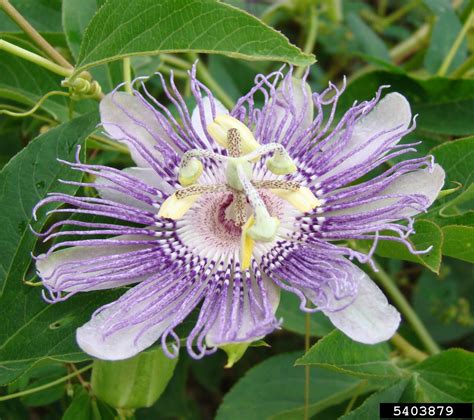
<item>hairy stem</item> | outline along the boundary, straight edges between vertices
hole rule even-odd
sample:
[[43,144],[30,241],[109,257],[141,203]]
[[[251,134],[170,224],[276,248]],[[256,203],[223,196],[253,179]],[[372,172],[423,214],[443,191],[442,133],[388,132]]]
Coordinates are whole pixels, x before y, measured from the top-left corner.
[[[305,368],[304,403],[304,420],[309,420],[309,408],[310,386],[310,366],[305,364],[304,370]],[[310,313],[305,313],[305,354],[309,350],[310,346],[311,324],[311,317]]]
[[461,78],[465,75],[472,69],[474,68],[474,55],[471,55],[468,59],[453,72],[451,76],[456,79]]
[[72,75],[72,70],[61,66],[39,55],[10,43],[4,40],[0,40],[0,49],[36,64],[54,73],[64,77],[68,77]]
[[191,64],[187,61],[174,55],[168,54],[162,54],[161,53],[160,58],[163,62],[167,63],[184,70],[189,70],[191,66]]
[[[317,36],[318,22],[318,18],[315,5],[314,5],[309,8],[309,26],[307,35],[305,43],[303,48],[303,52],[309,54],[314,50],[315,45]],[[305,67],[298,67],[295,72],[295,77],[301,78],[305,70]]]
[[444,76],[446,75],[451,64],[462,42],[468,31],[474,23],[474,9],[469,15],[466,20],[461,30],[457,36],[455,40],[448,53],[444,59],[437,73],[438,76]]
[[436,354],[440,352],[440,349],[410,304],[390,277],[379,264],[376,264],[377,272],[373,272],[373,277],[375,277],[383,287],[388,294],[392,299],[406,320],[412,327],[414,331],[427,350],[431,354]]
[[390,340],[393,345],[399,349],[402,354],[411,359],[418,362],[425,360],[428,356],[427,354],[421,351],[408,342],[405,338],[403,338],[400,334],[396,333]]
[[5,12],[36,44],[39,47],[52,59],[61,66],[70,69],[74,68],[56,49],[47,42],[25,18],[14,8],[8,0],[0,0],[0,6]]
[[20,397],[42,391],[67,381],[72,378],[82,374],[84,372],[92,368],[92,364],[85,367],[63,377],[56,380],[40,386],[15,393],[4,396],[0,396],[0,401],[4,401]]

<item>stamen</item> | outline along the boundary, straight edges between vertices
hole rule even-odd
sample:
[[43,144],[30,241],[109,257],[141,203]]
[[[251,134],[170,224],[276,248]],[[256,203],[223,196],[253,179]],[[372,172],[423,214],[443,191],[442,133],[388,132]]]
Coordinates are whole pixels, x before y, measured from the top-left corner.
[[247,126],[240,121],[228,115],[218,115],[207,127],[208,132],[217,143],[222,147],[228,149],[230,148],[228,136],[229,129],[237,129],[241,139],[241,153],[247,154],[259,148],[260,146],[253,134]]
[[173,194],[165,200],[161,206],[157,216],[177,220],[184,216],[184,215],[192,206],[202,194],[228,191],[228,187],[224,184],[210,185],[196,185],[198,184],[181,189],[179,189]]
[[240,157],[241,153],[241,146],[242,140],[239,131],[235,128],[230,128],[227,133],[228,147],[229,155],[232,157]]
[[292,191],[297,191],[300,189],[300,185],[297,181],[277,180],[265,180],[263,181],[257,181],[251,183],[258,189],[280,189]]
[[195,184],[197,185],[192,185],[185,188],[180,189],[176,190],[175,194],[178,199],[183,199],[190,196],[197,195],[201,195],[205,193],[211,193],[224,192],[229,190],[226,184],[205,185],[199,184]]

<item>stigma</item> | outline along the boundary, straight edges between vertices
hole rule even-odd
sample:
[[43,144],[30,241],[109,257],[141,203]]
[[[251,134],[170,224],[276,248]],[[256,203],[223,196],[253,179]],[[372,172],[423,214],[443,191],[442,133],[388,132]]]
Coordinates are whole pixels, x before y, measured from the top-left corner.
[[[284,200],[303,213],[308,212],[320,205],[319,201],[309,189],[294,181],[280,179],[262,180],[252,179],[254,163],[267,156],[266,168],[275,175],[288,175],[297,171],[297,167],[283,146],[278,143],[260,145],[249,128],[240,121],[228,115],[218,115],[207,127],[209,133],[216,143],[227,151],[226,155],[207,150],[190,150],[182,156],[178,174],[178,181],[183,188],[177,189],[160,207],[157,216],[177,220],[183,217],[186,213],[203,194],[211,194],[227,192],[233,196],[232,205],[228,215],[236,226],[241,229],[240,252],[240,266],[243,271],[250,267],[255,242],[271,242],[276,239],[280,223],[278,218],[270,215],[266,205],[258,190],[267,190]],[[198,183],[204,168],[202,160],[211,159],[223,162],[225,170],[225,183],[211,185]]]

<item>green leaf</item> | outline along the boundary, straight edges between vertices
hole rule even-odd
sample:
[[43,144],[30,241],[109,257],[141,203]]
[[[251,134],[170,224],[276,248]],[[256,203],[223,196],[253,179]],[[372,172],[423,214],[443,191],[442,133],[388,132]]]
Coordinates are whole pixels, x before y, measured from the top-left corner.
[[[280,301],[276,315],[278,319],[283,318],[283,328],[287,330],[300,334],[305,335],[306,313],[299,308],[300,302],[299,298],[292,293],[282,291]],[[326,316],[320,312],[310,314],[310,331],[311,336],[323,336],[331,332],[334,328],[332,324]]]
[[336,330],[320,340],[302,357],[296,361],[296,365],[307,365],[321,367],[335,371],[349,374],[364,378],[376,377],[385,378],[400,377],[401,370],[389,359],[389,347],[387,343],[383,343],[374,345],[367,345],[356,342],[345,336],[342,332]]
[[62,420],[114,420],[116,417],[116,411],[100,401],[98,401],[93,397],[81,386],[74,386],[74,395],[71,403],[64,412]]
[[127,408],[132,409],[152,406],[163,392],[172,376],[178,358],[170,359],[165,355],[160,347],[143,352],[132,358],[118,361],[94,360],[91,383],[93,392],[99,399],[116,408]]
[[62,5],[62,24],[66,38],[67,43],[74,58],[77,58],[79,54],[80,46],[82,42],[85,29],[96,12],[98,7],[98,0],[82,0],[79,8],[77,1],[71,0],[63,0]]
[[[62,22],[67,43],[74,58],[77,59],[85,30],[101,4],[103,0],[82,0],[79,8],[76,0],[63,0],[62,11]],[[121,63],[113,63],[111,64],[99,66],[91,70],[92,77],[99,82],[103,91],[106,92],[110,91],[122,81],[123,75]]]
[[463,401],[470,402],[474,400],[474,353],[461,349],[450,349],[439,354],[432,356],[424,361],[415,366],[412,371],[419,375],[416,376],[417,383],[423,392],[425,401],[442,402],[454,402]]
[[358,408],[343,416],[339,419],[348,420],[374,419],[379,418],[380,403],[394,403],[399,402],[407,385],[408,381],[407,379],[402,379],[394,384],[373,394],[364,401]]
[[376,254],[380,256],[390,258],[416,262],[423,265],[438,274],[440,268],[442,256],[441,251],[443,244],[443,234],[441,229],[434,223],[428,220],[419,219],[415,222],[414,227],[416,233],[412,235],[408,238],[414,249],[421,251],[433,247],[428,253],[422,254],[413,254],[408,250],[406,246],[400,243],[388,241],[380,241],[376,250]]
[[[22,391],[45,385],[66,375],[67,375],[67,371],[64,365],[55,363],[37,367],[28,372],[28,385],[19,389]],[[47,405],[58,400],[65,394],[65,383],[60,383],[60,384],[32,394],[25,396],[21,398],[22,403],[30,407]]]
[[45,358],[73,361],[88,359],[77,347],[74,337],[76,328],[87,320],[93,310],[117,296],[118,292],[100,292],[74,297],[66,304],[49,305],[42,300],[40,288],[24,285],[23,280],[32,260],[30,255],[37,240],[29,228],[30,223],[36,231],[40,230],[45,222],[45,208],[38,213],[38,222],[32,223],[32,207],[50,191],[74,194],[78,187],[61,184],[58,179],[80,181],[81,174],[57,162],[57,158],[73,161],[76,149],[96,127],[98,116],[94,113],[85,116],[59,126],[36,138],[7,164],[0,173],[0,222],[3,227],[0,234],[0,323],[0,384],[11,382],[39,361]]
[[426,79],[420,79],[402,74],[395,74],[385,71],[374,71],[360,76],[350,83],[340,100],[338,110],[339,115],[351,106],[354,100],[359,101],[372,98],[379,87],[383,85],[391,85],[390,89],[386,89],[385,93],[389,91],[398,91],[407,97],[411,105],[413,114],[419,114],[417,121],[417,128],[430,132],[453,135],[471,135],[474,131],[474,79],[453,79],[438,77]]
[[[462,28],[462,25],[457,15],[451,7],[447,7],[438,15],[437,20],[432,30],[430,44],[426,52],[424,60],[424,66],[429,72],[433,74],[437,72],[451,48],[455,40]],[[456,68],[463,63],[467,56],[468,52],[467,42],[465,39],[457,50],[451,63],[448,72]]]
[[267,26],[254,17],[234,7],[212,0],[163,0],[159,2],[152,0],[114,0],[106,3],[94,17],[86,31],[79,55],[76,74],[90,67],[127,56],[140,55],[154,55],[165,52],[199,52],[223,54],[245,59],[286,61],[299,65],[307,65],[314,62],[314,57],[303,53],[296,47],[290,44],[282,34]]
[[474,307],[474,289],[469,281],[472,276],[472,265],[461,261],[445,258],[439,277],[427,271],[422,273],[414,288],[412,298],[414,308],[424,324],[429,326],[430,332],[437,342],[445,343],[457,341],[474,332],[474,316],[471,312]]
[[472,192],[472,182],[474,178],[472,167],[472,162],[474,158],[474,136],[448,142],[434,148],[431,152],[437,161],[444,169],[446,173],[446,179],[445,184],[448,188],[457,186],[461,186],[456,192],[437,201],[437,205],[432,208],[427,216],[441,226],[452,225],[474,225],[474,212],[469,204],[472,200],[471,196]]
[[[191,358],[181,357],[178,362],[172,377],[168,385],[156,404],[149,408],[144,408],[136,410],[136,417],[141,420],[174,419],[192,419],[190,407],[196,402],[188,397],[187,393],[187,386],[188,374]],[[223,355],[223,353],[219,352],[214,355],[205,358],[198,362],[193,364],[193,367],[208,363],[210,358],[215,358],[217,354]],[[222,375],[222,367],[224,363],[220,363],[218,371],[207,371],[207,376],[215,375]]]
[[[36,30],[42,33],[62,33],[61,22],[61,0],[10,0],[10,2],[26,19]],[[0,20],[0,33],[20,33],[22,32],[21,28],[8,18],[4,16],[2,11],[2,17]]]
[[444,237],[443,250],[443,254],[469,262],[474,263],[474,227],[455,225],[449,225],[442,228]]
[[385,62],[391,62],[389,52],[385,44],[373,30],[355,13],[350,13],[347,17],[347,23],[355,38],[360,51],[372,57],[375,57]]
[[[266,419],[302,419],[304,410],[304,385],[305,375],[303,369],[293,366],[298,353],[290,353],[271,357],[248,371],[244,377],[238,381],[225,397],[217,413],[216,420],[261,420],[263,412]],[[366,382],[347,375],[328,371],[323,369],[312,368],[310,372],[310,388],[309,415],[313,416],[326,408],[339,403],[351,397],[356,392],[361,389],[361,384]]]

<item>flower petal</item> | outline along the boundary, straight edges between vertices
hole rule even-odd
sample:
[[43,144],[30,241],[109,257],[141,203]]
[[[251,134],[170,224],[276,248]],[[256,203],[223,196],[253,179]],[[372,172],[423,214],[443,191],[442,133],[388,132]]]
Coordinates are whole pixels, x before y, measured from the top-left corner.
[[[209,135],[207,127],[214,119],[217,115],[227,115],[229,112],[222,103],[215,98],[211,98],[207,96],[201,99],[201,106],[197,105],[193,110],[191,120],[193,128],[196,132],[200,139],[206,144],[210,145],[207,135]],[[212,105],[211,100],[215,108],[215,115],[213,115],[212,110]]]
[[[48,255],[44,254],[38,256],[36,264],[38,275],[46,286],[58,291],[67,292],[87,291],[109,289],[139,282],[150,276],[145,267],[138,270],[131,270],[141,254],[145,254],[150,245],[128,244],[119,245],[112,242],[107,246],[77,246],[59,250]],[[149,241],[151,237],[134,235],[122,235],[110,239],[117,241],[133,241],[144,240]]]
[[[386,340],[394,334],[400,322],[400,316],[397,310],[387,302],[386,298],[380,290],[362,270],[342,256],[343,251],[322,243],[320,247],[299,246],[288,253],[281,264],[276,264],[271,255],[267,255],[268,264],[265,270],[279,286],[296,294],[301,298],[307,298],[328,316],[334,325],[354,340],[366,343],[375,343]],[[288,244],[280,244],[281,249],[288,249]],[[274,251],[279,252],[277,247]]]
[[[222,294],[217,310],[217,317],[206,336],[206,342],[209,347],[241,342],[251,342],[260,339],[275,329],[278,324],[274,315],[279,304],[280,290],[274,283],[265,276],[261,278],[258,271],[256,278],[252,280],[251,285],[239,283],[240,273],[235,272],[234,284],[227,286],[227,293]],[[242,273],[242,277],[248,274],[248,271]]]
[[[388,187],[378,193],[377,196],[382,197],[393,194],[394,198],[384,198],[361,205],[357,206],[349,206],[344,209],[326,213],[329,216],[361,214],[385,207],[393,206],[397,202],[405,196],[424,196],[427,201],[423,204],[423,208],[428,208],[436,199],[440,191],[444,184],[445,173],[441,165],[435,164],[432,171],[427,168],[404,174],[395,179]],[[416,215],[421,211],[409,206],[405,206],[398,212],[396,217],[391,217],[392,221]]]
[[[156,212],[156,208],[140,200],[125,192],[118,191],[109,187],[120,187],[120,185],[116,184],[108,179],[98,176],[96,179],[96,188],[100,196],[105,199],[119,203],[129,205],[141,209],[149,211]],[[123,170],[122,172],[133,177],[149,186],[157,188],[160,191],[165,195],[171,195],[176,189],[163,179],[157,175],[155,171],[150,168],[131,167]],[[126,185],[122,188],[125,190],[129,189]],[[148,195],[153,199],[153,195]]]
[[[397,133],[402,133],[409,127],[411,120],[411,109],[408,101],[404,96],[397,92],[393,92],[388,94],[374,107],[370,113],[357,122],[353,129],[351,136],[347,143],[339,153],[332,157],[333,161],[337,161],[342,158],[344,159],[333,169],[319,177],[320,181],[329,177],[333,176],[359,164],[373,157],[374,153],[378,155],[384,155],[386,151],[376,151],[380,146],[391,138]],[[340,140],[340,136],[323,148],[324,151],[330,151],[336,144]],[[402,137],[397,135],[390,144],[395,146]]]
[[105,360],[119,360],[129,358],[144,350],[157,341],[165,330],[181,315],[185,316],[191,312],[198,302],[195,300],[183,305],[188,297],[192,295],[194,288],[189,279],[184,279],[185,273],[169,271],[162,269],[162,273],[139,284],[127,292],[118,300],[99,309],[88,322],[77,330],[76,337],[79,346],[87,353],[95,357]]
[[[100,103],[101,122],[107,133],[115,140],[125,143],[130,150],[133,159],[139,166],[146,167],[150,166],[146,156],[146,151],[157,161],[163,161],[163,156],[157,149],[160,139],[170,143],[167,135],[159,123],[157,116],[158,112],[153,110],[145,105],[144,102],[135,96],[122,92],[112,92],[104,97]],[[137,142],[143,148],[142,150],[137,146]]]
[[391,338],[398,328],[401,320],[400,314],[393,306],[388,303],[387,299],[383,293],[378,287],[364,272],[351,263],[355,276],[357,276],[357,284],[358,288],[355,300],[343,309],[336,311],[322,310],[334,325],[352,339],[359,342],[369,344],[374,344],[385,341]]

